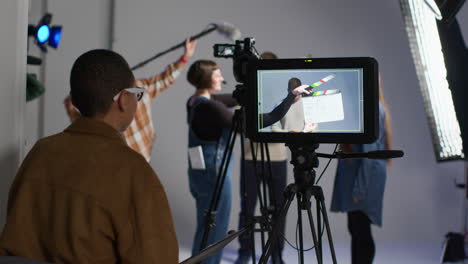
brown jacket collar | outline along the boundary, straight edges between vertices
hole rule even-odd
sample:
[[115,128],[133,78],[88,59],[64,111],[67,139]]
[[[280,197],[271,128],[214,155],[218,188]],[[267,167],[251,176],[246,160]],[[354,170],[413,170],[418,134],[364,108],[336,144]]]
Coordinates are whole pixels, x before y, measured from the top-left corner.
[[89,134],[106,137],[107,138],[121,141],[126,144],[125,139],[122,134],[111,126],[104,122],[93,118],[80,117],[76,120],[68,127],[64,131],[64,132],[84,134]]

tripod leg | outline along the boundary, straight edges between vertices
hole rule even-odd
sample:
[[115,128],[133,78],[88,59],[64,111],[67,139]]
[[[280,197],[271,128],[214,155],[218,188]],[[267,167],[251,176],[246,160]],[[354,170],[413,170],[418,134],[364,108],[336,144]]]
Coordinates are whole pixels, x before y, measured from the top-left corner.
[[[281,186],[281,182],[276,182],[273,175],[272,164],[270,157],[270,153],[268,143],[264,143],[265,152],[266,156],[266,177],[264,177],[264,182],[265,180],[267,187],[269,200],[269,205],[274,208],[267,207],[269,213],[274,217],[278,216],[279,207],[278,205],[280,197],[276,197],[277,191],[276,187]],[[274,251],[276,253],[272,255],[273,263],[280,263],[282,260],[282,254],[283,242],[280,240],[276,243]],[[283,222],[281,230],[284,232],[284,222]],[[275,171],[275,175],[279,175],[280,171]]]
[[[258,193],[260,204],[260,211],[262,215],[267,215],[268,213],[268,204],[267,200],[268,196],[267,191],[267,183],[265,179],[265,164],[264,147],[264,143],[260,143],[260,151],[261,161],[259,162],[260,166],[259,171],[260,169],[260,174],[257,174]],[[265,250],[265,232],[261,232],[260,234],[261,236],[261,240],[262,250]],[[260,224],[262,230],[267,230],[267,223],[265,222]]]
[[252,247],[252,253],[251,255],[252,263],[255,263],[256,254],[255,247],[255,234],[252,229],[251,236],[250,240],[251,238]]
[[[253,196],[249,199],[258,199],[261,214],[263,215],[266,210],[266,206],[264,203],[264,198],[265,194],[262,191],[261,185],[262,181],[261,175],[263,175],[263,157],[261,160],[257,160],[257,157],[258,147],[262,145],[260,144],[253,145],[255,144],[250,140],[251,153],[252,157],[253,167],[253,171],[255,182],[255,196]],[[260,221],[259,224],[260,228],[261,250],[263,253],[265,245],[265,233],[267,229],[266,223],[264,221]],[[254,264],[255,260],[254,249],[255,251],[254,235],[253,237],[251,246],[253,250],[252,251],[252,258]],[[253,216],[253,211],[252,214]]]
[[299,193],[297,195],[298,199],[297,203],[298,213],[298,219],[299,239],[299,253],[300,257],[299,259],[299,263],[303,264],[304,262],[304,252],[303,239],[302,220],[302,212],[301,205],[303,201],[304,197]]
[[[310,201],[308,202],[307,211],[310,227],[312,232],[312,236],[315,248],[316,255],[318,264],[322,264],[322,251],[318,249],[317,231],[316,233],[313,217],[311,210],[311,205]],[[318,231],[319,232],[320,232],[319,228]]]
[[322,213],[324,221],[325,226],[327,233],[328,240],[333,262],[335,264],[337,263],[336,258],[335,249],[334,251],[334,246],[333,242],[330,228],[326,210],[325,208],[325,204],[323,198],[323,193],[320,200],[320,201],[322,209]]
[[321,205],[319,201],[316,196],[317,201],[316,199],[317,220],[317,227],[318,237],[317,250],[322,253],[318,254],[320,259],[319,263],[323,263],[323,259],[322,240],[322,229],[321,210]]
[[[240,255],[241,250],[250,249],[250,255],[253,263],[255,263],[255,258],[256,254],[255,249],[255,236],[254,232],[255,228],[255,223],[253,215],[254,214],[255,202],[257,197],[258,191],[247,184],[249,181],[247,171],[249,171],[249,177],[254,176],[255,186],[257,186],[256,161],[254,155],[254,151],[253,142],[249,140],[251,147],[252,152],[251,154],[253,157],[252,161],[247,161],[245,155],[245,150],[243,142],[247,141],[243,133],[240,133],[241,151],[241,193],[242,197],[241,201],[242,205],[241,208],[241,212],[239,220],[239,228],[245,225],[251,225],[252,227],[250,231],[245,235],[248,235],[249,243],[245,242],[247,241],[245,237],[239,237],[239,242],[240,246],[239,253]],[[240,131],[243,131],[242,127]]]
[[272,249],[278,235],[281,232],[280,227],[280,223],[285,220],[286,215],[292,201],[294,197],[297,192],[297,186],[294,184],[290,184],[286,190],[285,196],[286,196],[279,214],[275,222],[274,223],[272,231],[270,237],[269,237],[262,255],[259,261],[259,264],[266,264],[268,259],[271,254]]
[[218,172],[215,189],[213,192],[212,197],[209,208],[206,214],[202,238],[199,246],[199,250],[203,249],[207,246],[210,232],[212,228],[216,225],[216,211],[217,211],[221,194],[223,188],[233,149],[236,138],[235,136],[237,131],[239,131],[240,127],[240,121],[234,119],[232,127],[230,131],[223,155],[221,165]]

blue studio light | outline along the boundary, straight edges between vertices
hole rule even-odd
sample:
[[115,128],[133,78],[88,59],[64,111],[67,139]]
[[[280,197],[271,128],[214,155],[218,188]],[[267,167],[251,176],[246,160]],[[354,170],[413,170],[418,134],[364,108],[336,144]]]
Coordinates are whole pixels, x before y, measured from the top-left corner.
[[51,29],[50,34],[50,38],[48,43],[51,47],[56,48],[59,46],[61,38],[62,32],[62,26],[53,26]]
[[42,44],[48,41],[50,37],[51,33],[50,28],[48,25],[41,25],[38,29],[36,33],[36,37],[38,42],[41,44]]
[[43,52],[47,52],[46,42],[51,47],[57,49],[60,43],[62,34],[62,25],[51,25],[52,18],[52,14],[46,13],[40,20],[37,25],[29,24],[28,27],[28,37],[34,37],[37,45],[39,49]]

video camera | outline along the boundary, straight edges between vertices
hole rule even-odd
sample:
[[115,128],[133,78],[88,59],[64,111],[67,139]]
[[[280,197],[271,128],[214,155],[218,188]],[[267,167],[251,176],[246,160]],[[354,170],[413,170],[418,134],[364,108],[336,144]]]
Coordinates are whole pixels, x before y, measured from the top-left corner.
[[259,59],[259,56],[254,47],[255,42],[255,38],[246,38],[243,40],[237,40],[235,44],[214,44],[214,57],[221,57],[226,58],[233,57],[233,70],[234,76],[237,82],[245,84],[247,82],[248,74],[247,66],[249,61],[254,61]]
[[[257,142],[281,142],[293,144],[330,143],[370,143],[376,140],[379,127],[378,120],[379,107],[378,100],[378,62],[373,58],[367,57],[319,58],[309,58],[261,60],[254,46],[256,40],[252,38],[246,38],[233,44],[214,44],[214,57],[233,58],[233,70],[235,79],[239,82],[233,95],[241,106],[245,106],[246,118],[246,136]],[[303,93],[296,95],[295,87],[307,85]]]

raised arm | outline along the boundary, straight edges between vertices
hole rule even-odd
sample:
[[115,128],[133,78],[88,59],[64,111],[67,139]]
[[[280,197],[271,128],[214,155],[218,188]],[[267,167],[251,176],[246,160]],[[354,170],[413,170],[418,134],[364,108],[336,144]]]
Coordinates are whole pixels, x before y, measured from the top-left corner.
[[310,91],[305,90],[310,85],[301,85],[290,92],[284,100],[276,107],[270,112],[268,113],[261,113],[263,121],[262,123],[263,125],[261,128],[267,127],[275,123],[284,117],[284,116],[288,111],[291,106],[294,102],[296,96],[299,96],[304,93],[309,95]]
[[147,92],[151,99],[155,98],[157,96],[162,92],[169,88],[175,81],[180,74],[182,70],[185,66],[188,60],[192,57],[194,53],[196,48],[197,40],[190,41],[187,37],[185,44],[185,50],[183,55],[175,62],[167,66],[164,71],[149,78],[145,79],[137,79],[137,86],[145,88]]

